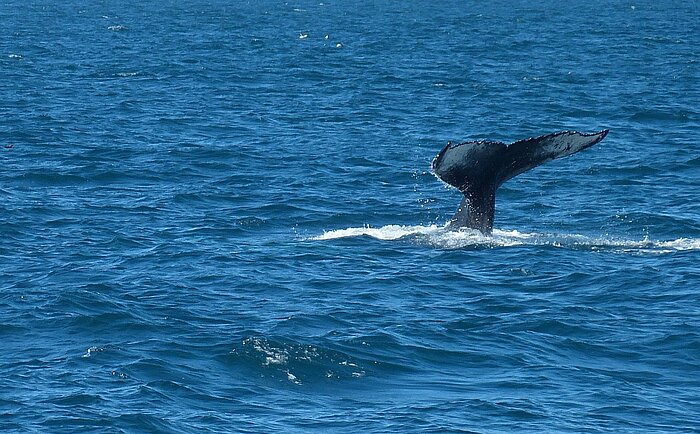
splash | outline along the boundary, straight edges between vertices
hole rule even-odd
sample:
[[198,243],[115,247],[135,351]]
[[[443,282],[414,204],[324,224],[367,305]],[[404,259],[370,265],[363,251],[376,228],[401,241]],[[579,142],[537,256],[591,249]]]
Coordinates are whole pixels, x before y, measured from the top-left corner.
[[646,238],[639,240],[620,239],[609,235],[594,237],[576,234],[525,233],[514,230],[504,230],[494,229],[492,235],[487,236],[478,231],[464,228],[457,231],[449,230],[444,226],[431,225],[425,226],[388,225],[381,227],[358,227],[326,231],[320,235],[309,239],[314,240],[330,240],[346,238],[367,237],[385,241],[392,241],[402,239],[412,240],[418,244],[428,245],[439,248],[452,249],[470,247],[549,246],[559,248],[590,250],[607,250],[631,253],[671,253],[681,251],[700,251],[700,238],[682,238],[666,241],[657,241]]
[[355,379],[364,377],[366,373],[365,369],[360,366],[361,362],[346,354],[316,345],[302,344],[289,341],[281,341],[260,337],[249,337],[242,340],[240,344],[231,350],[231,355],[241,360],[251,362],[256,370],[260,375],[283,379],[297,385],[313,382],[333,380]]
[[437,225],[425,226],[414,226],[392,225],[388,225],[380,228],[374,228],[369,226],[328,231],[319,236],[311,238],[314,240],[327,240],[352,237],[367,236],[381,240],[394,240],[412,235],[425,234],[425,235],[433,233],[441,229]]

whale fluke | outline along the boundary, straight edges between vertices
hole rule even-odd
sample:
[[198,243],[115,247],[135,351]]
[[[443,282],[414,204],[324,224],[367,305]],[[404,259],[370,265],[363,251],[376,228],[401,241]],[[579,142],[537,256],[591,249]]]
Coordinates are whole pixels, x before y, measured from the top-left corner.
[[488,141],[474,141],[456,144],[448,143],[432,161],[432,172],[443,181],[461,191],[464,197],[447,227],[454,229],[465,227],[476,229],[485,234],[491,234],[494,216],[496,191],[501,184],[515,176],[546,162],[573,154],[600,142],[608,133],[608,129],[595,133],[589,134],[567,131],[517,141],[508,145],[500,142]]

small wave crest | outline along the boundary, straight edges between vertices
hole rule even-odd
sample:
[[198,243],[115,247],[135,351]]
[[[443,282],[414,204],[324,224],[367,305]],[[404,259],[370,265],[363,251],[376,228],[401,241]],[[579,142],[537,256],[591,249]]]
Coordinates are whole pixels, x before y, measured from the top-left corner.
[[433,233],[441,229],[437,225],[425,226],[414,226],[392,225],[388,225],[378,228],[374,228],[369,226],[326,231],[321,235],[310,238],[313,240],[328,240],[342,238],[366,236],[381,240],[394,240],[412,235],[426,234],[425,235]]
[[231,350],[230,355],[238,360],[250,364],[261,376],[283,379],[298,385],[323,380],[334,380],[355,379],[364,377],[367,371],[361,366],[363,362],[341,352],[318,346],[285,341],[279,341],[262,337],[247,337],[241,343]]
[[357,227],[327,231],[320,235],[309,238],[313,240],[329,240],[359,237],[368,237],[385,241],[404,239],[413,240],[417,243],[439,248],[452,249],[468,247],[480,247],[543,246],[589,250],[609,250],[635,253],[670,253],[680,251],[700,250],[700,238],[682,238],[666,241],[657,241],[646,238],[639,240],[631,240],[621,239],[608,235],[596,237],[574,234],[525,233],[515,230],[510,231],[495,229],[489,237],[474,229],[449,230],[444,226],[431,225],[427,226],[386,225],[382,227]]

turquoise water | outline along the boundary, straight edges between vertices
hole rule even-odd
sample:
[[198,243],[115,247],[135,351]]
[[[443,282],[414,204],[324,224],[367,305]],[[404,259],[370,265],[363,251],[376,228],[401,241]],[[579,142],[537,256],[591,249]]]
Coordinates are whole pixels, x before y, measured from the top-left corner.
[[[0,430],[14,432],[700,432],[700,397],[700,12],[696,2],[440,2],[174,2],[10,2],[0,5],[0,387]],[[483,139],[510,141],[568,129],[590,132],[610,127],[606,140],[575,156],[546,164],[509,181],[499,190],[493,236],[444,230],[461,197],[430,174],[430,161],[448,141]]]

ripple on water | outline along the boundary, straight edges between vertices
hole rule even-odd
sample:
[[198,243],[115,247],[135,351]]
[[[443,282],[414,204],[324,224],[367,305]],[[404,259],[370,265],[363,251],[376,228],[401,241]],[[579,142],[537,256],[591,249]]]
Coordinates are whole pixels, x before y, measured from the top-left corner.
[[285,380],[298,385],[328,380],[345,380],[363,378],[376,363],[352,357],[342,352],[316,345],[277,340],[258,336],[243,339],[240,343],[232,349],[230,354],[232,362],[248,365],[256,374],[275,379]]

